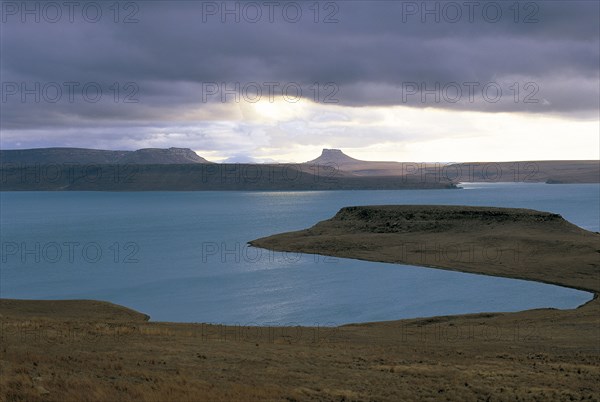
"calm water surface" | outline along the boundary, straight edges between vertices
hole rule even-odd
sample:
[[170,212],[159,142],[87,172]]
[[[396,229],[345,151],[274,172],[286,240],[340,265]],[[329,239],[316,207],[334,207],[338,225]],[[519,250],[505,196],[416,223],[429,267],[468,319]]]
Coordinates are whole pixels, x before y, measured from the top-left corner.
[[540,307],[573,308],[589,300],[590,293],[538,283],[401,265],[368,262],[303,254],[271,252],[246,246],[247,241],[275,233],[305,228],[332,216],[343,206],[379,204],[450,204],[532,208],[559,213],[568,220],[588,230],[600,231],[600,185],[484,184],[465,184],[462,190],[291,192],[0,192],[1,243],[0,296],[8,298],[46,299],[99,299],[121,304],[149,314],[153,320],[239,324],[273,324],[332,325],[413,317],[491,311],[513,311]]

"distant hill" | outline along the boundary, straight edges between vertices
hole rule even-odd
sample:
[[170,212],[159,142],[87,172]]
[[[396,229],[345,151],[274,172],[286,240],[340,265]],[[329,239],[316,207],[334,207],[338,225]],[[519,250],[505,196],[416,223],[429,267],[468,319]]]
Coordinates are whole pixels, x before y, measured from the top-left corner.
[[201,163],[211,163],[188,148],[170,148],[166,149],[152,148],[141,149],[134,151],[121,151],[75,148],[40,148],[36,149],[10,150],[0,150],[0,164],[21,164],[25,165],[46,164],[62,164],[69,163],[86,165],[93,164],[178,164]]
[[334,164],[340,166],[349,166],[357,164],[361,164],[365,162],[351,157],[345,154],[339,149],[323,149],[321,155],[317,158],[313,160],[305,163],[312,164]]
[[403,170],[403,164],[399,162],[369,161],[358,160],[347,155],[338,149],[323,149],[322,153],[318,158],[304,163],[311,165],[325,165],[334,167],[344,172],[348,172],[358,176],[393,176],[404,175]]
[[471,162],[449,165],[445,177],[450,178],[459,171],[463,182],[543,182],[551,184],[590,183],[600,183],[600,160],[551,160],[549,161],[525,161],[503,162]]

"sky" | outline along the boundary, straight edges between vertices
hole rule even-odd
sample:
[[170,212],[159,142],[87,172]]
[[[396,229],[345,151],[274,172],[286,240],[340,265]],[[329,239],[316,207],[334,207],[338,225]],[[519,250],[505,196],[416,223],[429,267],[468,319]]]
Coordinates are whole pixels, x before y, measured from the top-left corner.
[[316,158],[323,148],[338,148],[357,159],[396,161],[499,161],[569,159],[600,159],[600,1],[322,1],[263,1],[251,2],[155,1],[42,2],[2,1],[0,31],[0,148],[76,147],[127,150],[176,147],[190,148],[209,160],[224,162],[301,162]]

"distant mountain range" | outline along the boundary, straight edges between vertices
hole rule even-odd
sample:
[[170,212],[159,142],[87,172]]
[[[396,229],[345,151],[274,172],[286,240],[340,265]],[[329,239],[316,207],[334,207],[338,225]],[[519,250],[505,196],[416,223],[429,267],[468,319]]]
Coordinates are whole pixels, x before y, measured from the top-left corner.
[[72,163],[88,165],[93,164],[177,164],[200,163],[211,163],[188,148],[170,148],[166,149],[152,148],[141,149],[134,151],[121,151],[78,148],[40,148],[36,149],[10,150],[0,150],[0,163],[33,164],[59,164]]
[[41,148],[18,150],[0,150],[0,190],[92,190],[131,191],[154,190],[300,190],[454,188],[461,182],[535,182],[558,183],[600,183],[600,161],[528,161],[506,162],[434,163],[367,161],[352,158],[338,149],[325,149],[317,159],[298,164],[213,163],[199,156],[192,149],[180,148],[159,149],[151,148],[134,151],[116,151],[78,148]]

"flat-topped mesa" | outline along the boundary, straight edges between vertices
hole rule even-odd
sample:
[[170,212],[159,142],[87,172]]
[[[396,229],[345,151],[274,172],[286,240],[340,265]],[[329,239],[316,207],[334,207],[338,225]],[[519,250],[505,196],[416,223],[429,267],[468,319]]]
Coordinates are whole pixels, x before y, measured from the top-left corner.
[[364,232],[381,233],[416,232],[437,232],[452,229],[474,230],[474,226],[494,227],[512,225],[528,225],[532,227],[542,227],[546,230],[560,230],[577,231],[581,229],[563,219],[560,215],[552,213],[526,209],[513,209],[489,207],[447,206],[428,205],[424,206],[405,205],[395,206],[358,206],[344,207],[333,217],[316,225],[311,229],[318,230],[328,227]]
[[210,163],[206,159],[202,158],[189,148],[176,148],[172,147],[167,149],[149,148],[140,149],[126,155],[120,163],[145,164],[172,164],[195,163]]
[[317,158],[305,163],[320,164],[331,164],[340,165],[358,163],[364,162],[344,154],[340,149],[323,149],[321,155]]
[[46,164],[58,164],[71,163],[84,165],[89,164],[201,164],[212,163],[197,155],[193,150],[186,148],[170,148],[166,149],[154,148],[145,148],[134,151],[108,150],[80,148],[43,148],[12,150],[0,150],[0,162],[4,164],[21,164],[25,165]]
[[548,212],[525,209],[511,209],[496,207],[447,206],[435,205],[387,205],[389,206],[353,206],[341,208],[331,220],[346,220],[351,219],[369,221],[386,221],[390,219],[413,220],[472,220],[476,219],[496,222],[530,221],[538,222],[555,221],[564,221],[561,215]]

